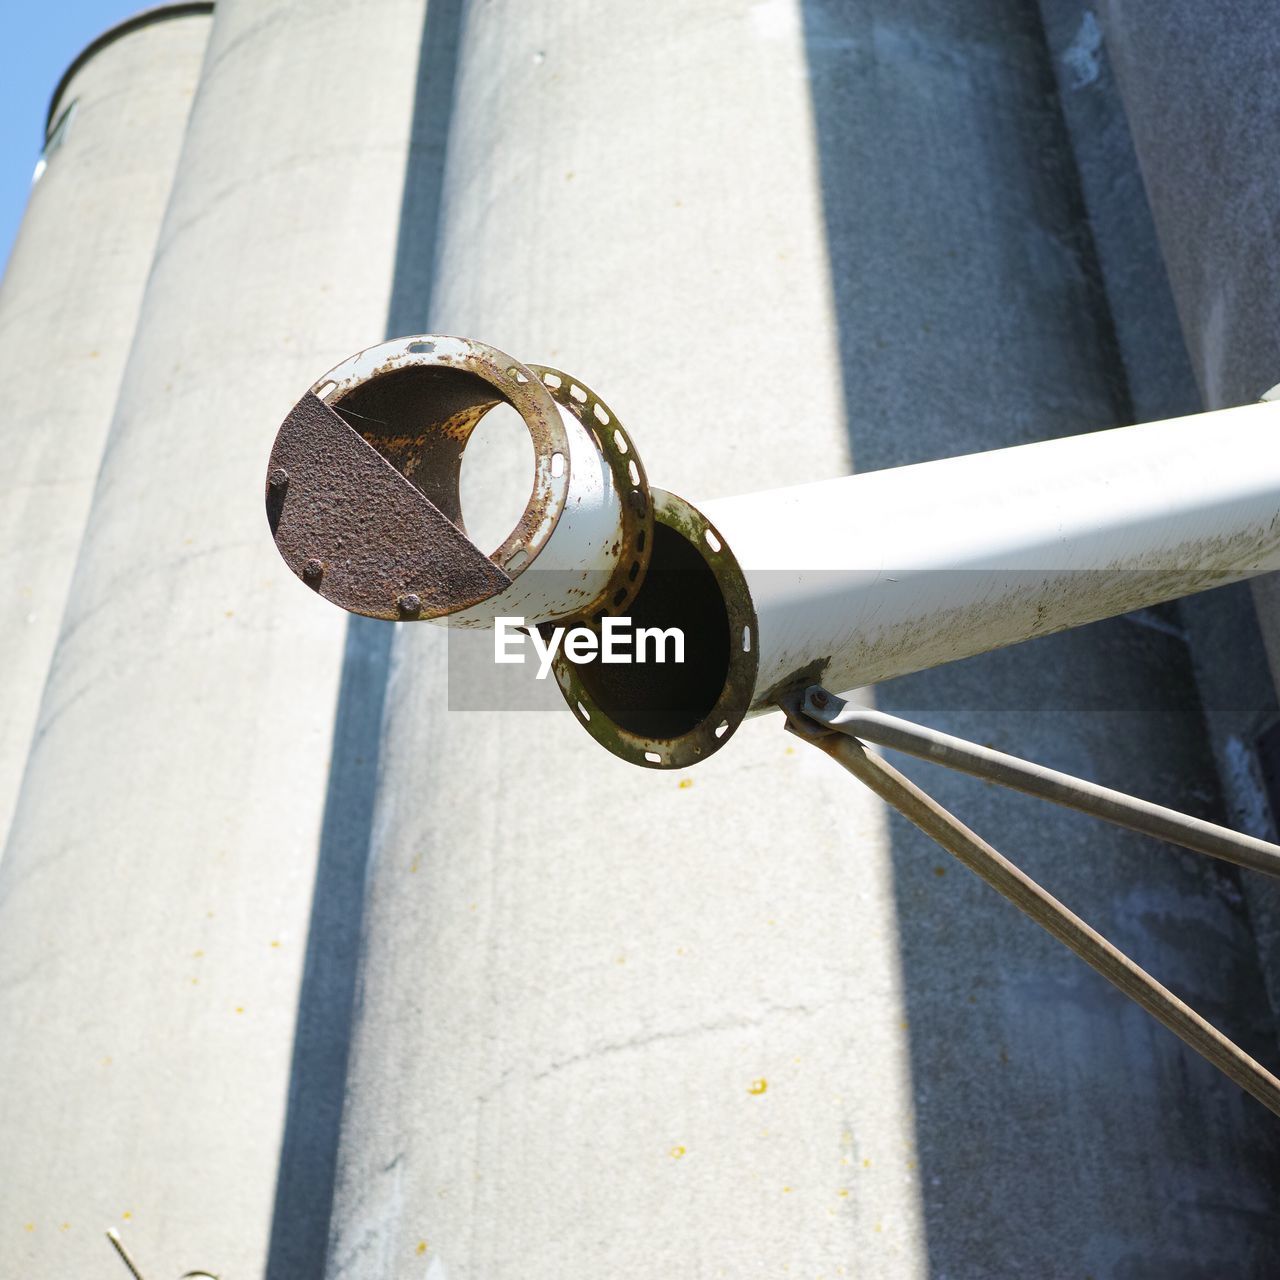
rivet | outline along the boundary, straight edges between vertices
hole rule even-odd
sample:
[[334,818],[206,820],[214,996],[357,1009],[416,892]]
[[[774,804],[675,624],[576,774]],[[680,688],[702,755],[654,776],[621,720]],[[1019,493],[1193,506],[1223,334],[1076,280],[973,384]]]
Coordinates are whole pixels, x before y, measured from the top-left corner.
[[421,612],[421,602],[419,596],[413,593],[409,593],[399,597],[398,604],[401,615],[405,617],[415,617]]
[[285,468],[281,467],[275,467],[270,473],[268,480],[270,487],[275,490],[282,490],[287,486],[289,478],[288,474]]
[[314,580],[319,578],[323,572],[323,564],[319,559],[313,558],[308,561],[304,567],[303,574],[307,580]]

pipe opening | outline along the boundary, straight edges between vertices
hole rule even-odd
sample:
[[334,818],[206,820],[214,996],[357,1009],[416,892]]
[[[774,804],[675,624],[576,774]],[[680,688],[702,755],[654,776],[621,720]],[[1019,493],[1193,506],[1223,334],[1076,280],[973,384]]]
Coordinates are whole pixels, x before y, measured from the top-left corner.
[[524,420],[490,383],[471,373],[438,366],[411,364],[362,381],[329,403],[336,413],[429,499],[454,525],[464,525],[460,489],[461,463],[467,444],[480,421],[497,405],[505,404],[524,430]]
[[[730,638],[728,614],[715,574],[696,546],[675,529],[660,523],[655,525],[649,569],[628,610],[637,647],[648,629],[662,633],[676,627],[684,637],[684,662],[673,661],[673,640],[661,640],[666,660],[611,664],[592,662],[576,666],[579,678],[594,704],[617,725],[631,733],[648,738],[674,738],[690,732],[708,716],[723,692],[729,672]],[[644,646],[650,660],[657,653],[655,639]]]
[[[335,415],[409,481],[470,544],[469,559],[479,554],[512,576],[530,565],[548,541],[566,504],[570,484],[569,441],[560,410],[540,383],[509,356],[480,344],[436,334],[392,341],[361,352],[328,373],[323,385],[337,385],[325,402]],[[421,616],[438,617],[458,610],[431,605]]]
[[[570,497],[569,435],[560,408],[533,375],[502,352],[476,343],[439,334],[393,340],[357,353],[322,377],[283,420],[272,449],[266,494],[267,518],[278,548],[288,566],[327,600],[368,617],[433,620],[465,613],[500,597],[547,546]],[[572,609],[572,602],[539,602],[545,617]]]
[[[632,661],[572,663],[561,649],[554,669],[563,694],[579,711],[583,727],[614,754],[648,768],[682,768],[714,753],[730,738],[748,710],[757,670],[756,619],[746,582],[731,550],[696,508],[668,491],[652,489],[651,557],[630,605],[609,612],[630,619],[624,650]],[[673,637],[682,636],[682,650]],[[666,661],[654,661],[660,651]],[[599,631],[602,614],[594,620]]]
[[[535,476],[535,457],[529,433],[519,413],[508,403],[499,403],[483,415],[470,434],[462,453],[458,486],[463,529],[474,543],[489,554],[502,545],[521,520],[532,494]],[[563,455],[558,453],[552,458],[552,475],[558,477],[563,467]]]

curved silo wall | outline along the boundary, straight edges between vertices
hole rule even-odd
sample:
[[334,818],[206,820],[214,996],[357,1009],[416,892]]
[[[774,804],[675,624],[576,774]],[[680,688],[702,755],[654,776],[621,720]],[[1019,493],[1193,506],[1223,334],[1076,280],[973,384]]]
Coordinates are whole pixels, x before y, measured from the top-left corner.
[[[0,1270],[7,1274],[106,1274],[115,1266],[101,1231],[115,1223],[144,1275],[201,1269],[227,1276],[287,1276],[316,1274],[328,1210],[327,1133],[336,1121],[350,992],[338,963],[358,916],[362,837],[360,789],[373,759],[361,746],[381,707],[378,636],[348,635],[344,617],[318,603],[276,556],[262,510],[265,461],[278,421],[321,370],[382,334],[389,320],[408,152],[423,141],[414,128],[425,5],[419,0],[226,0],[220,5],[140,313],[0,875],[0,1132],[5,1133],[0,1198]],[[287,1208],[272,1239],[277,1196]]]
[[[1271,160],[1278,95],[1274,72],[1280,43],[1274,8],[1264,0],[1239,0],[1231,5],[1157,4],[1144,0],[1108,0],[1099,6],[1101,28],[1121,92],[1196,377],[1207,409],[1246,403],[1280,383],[1280,227],[1276,215],[1280,168]],[[1254,585],[1254,594],[1275,681],[1280,685],[1280,585],[1273,576]]]
[[[1071,958],[766,716],[686,776],[635,770],[604,754],[563,711],[448,714],[446,638],[430,627],[405,627],[394,644],[330,1261],[330,1280],[425,1270],[435,1280],[540,1280],[544,1277],[1179,1274],[1222,1268],[1260,1276],[1276,1246],[1273,1130],[1256,1106]],[[655,483],[706,497],[1067,434],[1127,415],[1122,365],[1038,14],[1021,3],[744,3],[540,7],[495,0],[466,11],[431,323],[582,377],[627,427]],[[877,689],[879,705],[1171,804],[1217,804],[1185,653],[1159,617],[1111,621]],[[1235,876],[971,781],[915,769],[923,784],[1256,1052],[1271,1034],[1253,944]]]
[[[1274,7],[1259,0],[1209,6],[1105,0],[1091,16],[1096,59],[1114,74],[1194,374],[1205,409],[1254,401],[1280,382],[1280,226],[1276,214],[1280,176],[1272,139],[1280,96],[1274,72],[1280,44]],[[1196,652],[1209,725],[1238,824],[1273,838],[1280,822],[1280,581],[1275,574],[1182,606]],[[1275,1010],[1280,1014],[1280,894],[1268,880],[1254,876],[1245,888]]]
[[46,145],[0,288],[0,376],[7,391],[0,431],[0,652],[0,849],[11,818],[103,448],[181,145],[208,33],[211,5],[187,4],[152,11],[105,33],[69,69],[50,106]]

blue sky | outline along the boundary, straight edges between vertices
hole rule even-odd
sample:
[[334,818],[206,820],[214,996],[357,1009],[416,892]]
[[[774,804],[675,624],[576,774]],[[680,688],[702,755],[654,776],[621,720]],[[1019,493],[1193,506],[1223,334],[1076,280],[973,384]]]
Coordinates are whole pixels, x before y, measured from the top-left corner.
[[0,42],[0,262],[6,262],[25,206],[33,170],[42,146],[45,115],[52,92],[68,63],[99,33],[140,9],[148,7],[155,0],[59,0],[53,5],[31,5],[15,0],[0,0],[0,10],[5,16],[5,39]]

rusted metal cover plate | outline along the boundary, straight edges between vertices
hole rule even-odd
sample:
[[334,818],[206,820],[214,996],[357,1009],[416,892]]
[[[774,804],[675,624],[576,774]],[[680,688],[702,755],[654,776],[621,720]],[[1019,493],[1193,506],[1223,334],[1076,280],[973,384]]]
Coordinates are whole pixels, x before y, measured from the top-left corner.
[[287,416],[278,432],[269,463],[266,493],[267,516],[278,550],[293,572],[326,599],[351,612],[384,619],[438,617],[484,601],[507,587],[512,579],[483,553],[419,490],[310,391]]

